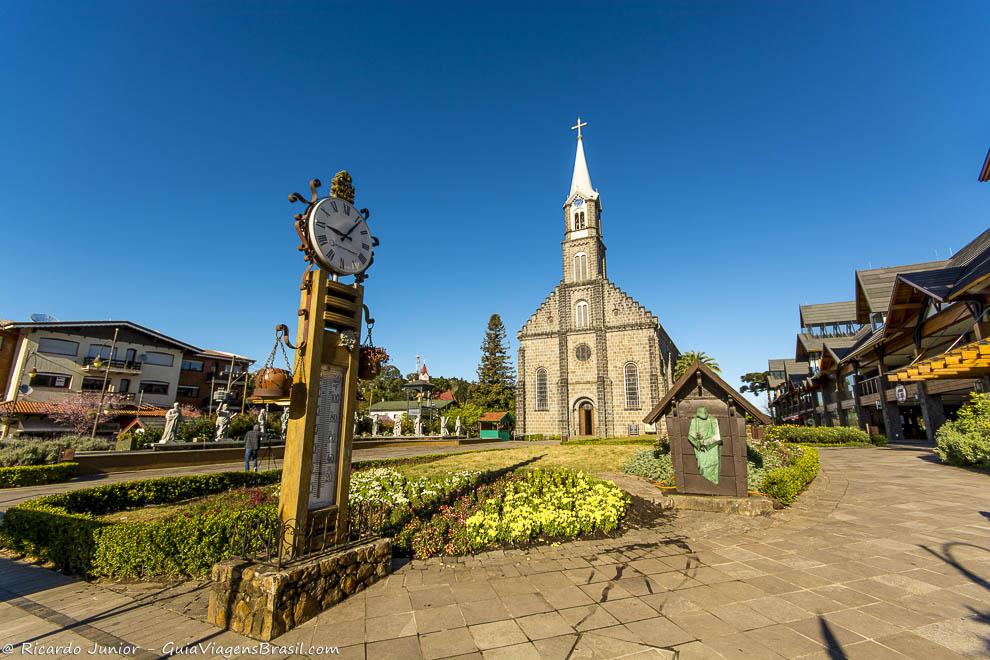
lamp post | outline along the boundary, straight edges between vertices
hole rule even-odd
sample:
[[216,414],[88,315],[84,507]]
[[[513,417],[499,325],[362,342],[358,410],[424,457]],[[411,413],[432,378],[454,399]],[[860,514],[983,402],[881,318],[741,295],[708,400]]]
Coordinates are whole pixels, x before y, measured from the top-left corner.
[[115,327],[114,334],[109,354],[107,365],[105,369],[104,380],[101,389],[101,395],[99,404],[97,408],[91,435],[91,439],[95,438],[96,433],[105,399],[109,378],[109,372],[112,362],[119,332],[119,327]]

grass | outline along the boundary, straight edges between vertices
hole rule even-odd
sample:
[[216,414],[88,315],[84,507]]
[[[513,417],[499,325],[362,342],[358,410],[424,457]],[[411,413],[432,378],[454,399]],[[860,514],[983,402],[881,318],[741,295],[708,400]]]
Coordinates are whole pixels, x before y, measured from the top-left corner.
[[616,444],[611,442],[585,443],[569,443],[558,445],[513,448],[492,452],[477,452],[450,455],[427,463],[409,464],[398,462],[390,466],[411,478],[443,475],[453,471],[466,470],[484,471],[504,469],[523,463],[523,469],[558,467],[569,468],[595,474],[606,472],[620,472],[626,459],[647,444],[652,444],[652,440],[646,443],[626,444]]

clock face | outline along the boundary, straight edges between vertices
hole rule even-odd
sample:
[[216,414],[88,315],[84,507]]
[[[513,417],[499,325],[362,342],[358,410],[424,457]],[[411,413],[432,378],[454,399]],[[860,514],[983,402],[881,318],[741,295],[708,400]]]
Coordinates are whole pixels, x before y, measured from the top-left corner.
[[329,197],[318,201],[311,210],[308,220],[309,239],[316,254],[316,260],[320,266],[337,274],[350,275],[358,273],[366,269],[370,264],[372,253],[372,239],[367,225],[361,213],[348,202],[335,198]]
[[574,206],[579,207],[584,205],[585,201],[582,197],[578,197],[574,200],[573,204]]

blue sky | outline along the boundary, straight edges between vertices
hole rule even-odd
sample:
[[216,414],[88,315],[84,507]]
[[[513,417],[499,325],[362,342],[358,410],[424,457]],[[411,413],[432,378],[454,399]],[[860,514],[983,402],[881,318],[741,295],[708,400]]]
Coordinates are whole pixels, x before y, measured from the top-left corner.
[[733,383],[742,372],[765,369],[767,357],[791,355],[799,304],[851,298],[854,269],[942,258],[987,227],[990,187],[975,180],[990,141],[985,51],[990,5],[976,2],[827,2],[426,3],[148,2],[55,3],[39,1],[0,4],[0,220],[0,319],[47,311],[64,320],[127,318],[197,344],[266,358],[276,322],[294,323],[301,267],[286,194],[347,167],[382,242],[366,290],[377,324],[375,338],[409,372],[419,352],[435,374],[473,376],[487,317],[500,312],[515,346],[515,333],[560,278],[561,204],[567,192],[574,153],[573,119],[587,118],[586,147],[593,182],[603,197],[610,278],[656,314],[682,350],[704,350],[718,359]]

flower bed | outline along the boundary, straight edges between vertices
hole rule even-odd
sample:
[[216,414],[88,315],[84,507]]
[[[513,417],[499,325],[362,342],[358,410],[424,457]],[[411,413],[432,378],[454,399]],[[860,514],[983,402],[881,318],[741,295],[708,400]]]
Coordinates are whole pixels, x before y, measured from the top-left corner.
[[[243,529],[266,529],[276,518],[279,471],[261,473],[235,472],[123,482],[37,498],[11,508],[0,523],[0,544],[51,562],[66,572],[102,577],[204,576],[213,564],[231,557],[234,540]],[[393,468],[379,467],[354,472],[351,479],[350,514],[353,528],[360,533],[377,533],[396,536],[396,552],[419,557],[470,552],[506,544],[523,544],[545,539],[567,539],[590,533],[614,532],[623,516],[628,499],[616,486],[571,470],[538,470],[529,473],[460,471],[411,480]]]
[[[749,490],[768,495],[784,504],[791,504],[796,497],[815,477],[818,471],[818,452],[811,447],[789,447],[769,438],[751,442],[747,447],[747,478]],[[675,480],[669,445],[659,445],[651,449],[638,452],[629,458],[623,467],[624,472],[646,478],[661,485],[674,486]]]
[[619,527],[630,498],[612,483],[593,478],[582,472],[559,469],[549,469],[506,475],[459,498],[451,505],[444,505],[430,518],[416,517],[405,526],[395,539],[397,548],[408,548],[412,555],[419,558],[441,555],[466,554],[496,547],[576,538],[587,534],[612,532]]
[[51,465],[43,465],[4,467],[0,467],[0,488],[7,488],[38,485],[63,482],[73,477],[78,471],[79,464],[72,462],[64,462]]

